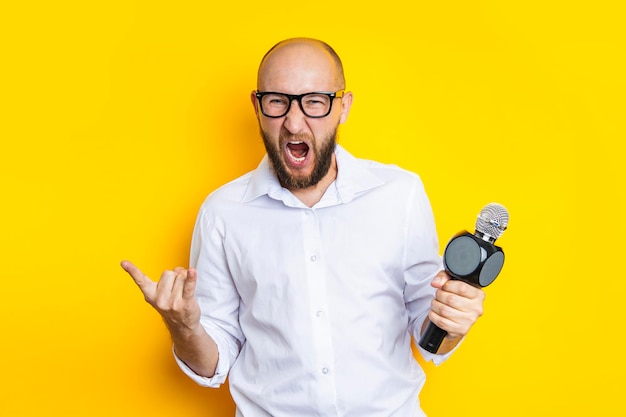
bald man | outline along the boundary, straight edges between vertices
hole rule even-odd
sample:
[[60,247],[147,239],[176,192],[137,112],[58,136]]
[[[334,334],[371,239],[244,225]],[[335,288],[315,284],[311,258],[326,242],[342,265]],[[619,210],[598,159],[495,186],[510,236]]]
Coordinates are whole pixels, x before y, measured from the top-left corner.
[[426,377],[411,352],[411,338],[418,338],[430,320],[449,333],[436,355],[419,349],[424,358],[438,364],[447,358],[483,312],[484,292],[461,281],[450,280],[442,266],[431,207],[418,175],[396,167],[355,158],[336,143],[338,126],[347,120],[354,96],[346,88],[341,60],[330,46],[316,39],[297,38],[279,42],[263,57],[258,72],[257,89],[250,95],[267,153],[256,169],[212,192],[200,208],[191,244],[190,267],[165,271],[156,283],[128,261],[121,262],[151,304],[162,316],[172,336],[175,360],[186,374],[202,386],[218,387],[228,378],[238,417],[376,416],[423,417],[418,399]]

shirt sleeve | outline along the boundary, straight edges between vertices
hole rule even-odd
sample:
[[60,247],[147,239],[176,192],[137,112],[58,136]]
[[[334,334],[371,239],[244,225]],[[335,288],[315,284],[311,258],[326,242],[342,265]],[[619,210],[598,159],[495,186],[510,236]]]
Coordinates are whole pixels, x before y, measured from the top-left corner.
[[196,269],[198,278],[195,294],[201,308],[201,325],[217,345],[219,356],[215,375],[209,378],[198,375],[174,354],[177,363],[183,372],[201,386],[212,387],[217,387],[224,383],[231,367],[238,355],[245,338],[239,325],[239,297],[228,268],[223,245],[224,228],[222,223],[206,209],[206,202],[201,209],[196,222],[192,238],[190,257],[190,266]]
[[417,185],[413,187],[407,205],[407,216],[405,255],[405,301],[409,319],[409,330],[413,337],[418,350],[424,359],[438,365],[450,357],[456,348],[445,354],[433,354],[419,347],[417,342],[420,337],[422,326],[430,310],[431,303],[436,291],[430,284],[435,275],[443,269],[442,258],[439,254],[439,243],[432,209],[421,180],[417,179]]

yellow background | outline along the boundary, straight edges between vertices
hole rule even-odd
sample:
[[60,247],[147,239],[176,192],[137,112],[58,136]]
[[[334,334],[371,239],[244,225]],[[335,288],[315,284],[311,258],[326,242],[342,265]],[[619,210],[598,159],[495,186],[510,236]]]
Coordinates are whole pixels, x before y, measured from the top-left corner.
[[424,365],[429,378],[420,398],[429,416],[624,416],[623,396],[626,367],[623,348],[624,272],[624,74],[623,12],[616,1],[394,1],[222,2],[200,1],[40,1],[4,2],[0,16],[0,85],[1,271],[0,416],[232,416],[234,408],[227,389],[211,390],[197,387],[175,368],[165,327],[118,264],[130,258],[155,279],[163,269],[186,264],[191,230],[200,203],[211,190],[255,167],[264,152],[249,99],[259,59],[276,41],[293,36],[318,37],[332,44],[344,60],[349,89],[356,95],[350,118],[340,132],[340,143],[357,156],[396,164],[421,174],[432,201],[442,245],[459,229],[473,230],[476,213],[491,200],[505,204],[511,215],[509,229],[498,242],[508,256],[501,276],[487,289],[486,312],[458,352],[443,366]]

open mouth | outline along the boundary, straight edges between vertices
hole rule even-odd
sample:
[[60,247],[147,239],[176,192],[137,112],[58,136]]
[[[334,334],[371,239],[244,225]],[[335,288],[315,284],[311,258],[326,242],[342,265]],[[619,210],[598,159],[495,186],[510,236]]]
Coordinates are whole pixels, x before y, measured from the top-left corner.
[[301,141],[289,141],[286,146],[287,152],[292,160],[296,163],[300,163],[304,162],[308,154],[309,150],[309,146],[305,143]]

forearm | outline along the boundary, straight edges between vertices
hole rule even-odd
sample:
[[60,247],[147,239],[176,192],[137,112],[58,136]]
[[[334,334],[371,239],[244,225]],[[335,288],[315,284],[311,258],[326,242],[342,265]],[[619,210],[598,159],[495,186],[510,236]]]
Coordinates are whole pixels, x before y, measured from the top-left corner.
[[196,329],[177,329],[169,328],[173,343],[176,356],[198,375],[209,378],[214,376],[218,360],[218,350],[215,342],[199,324]]

